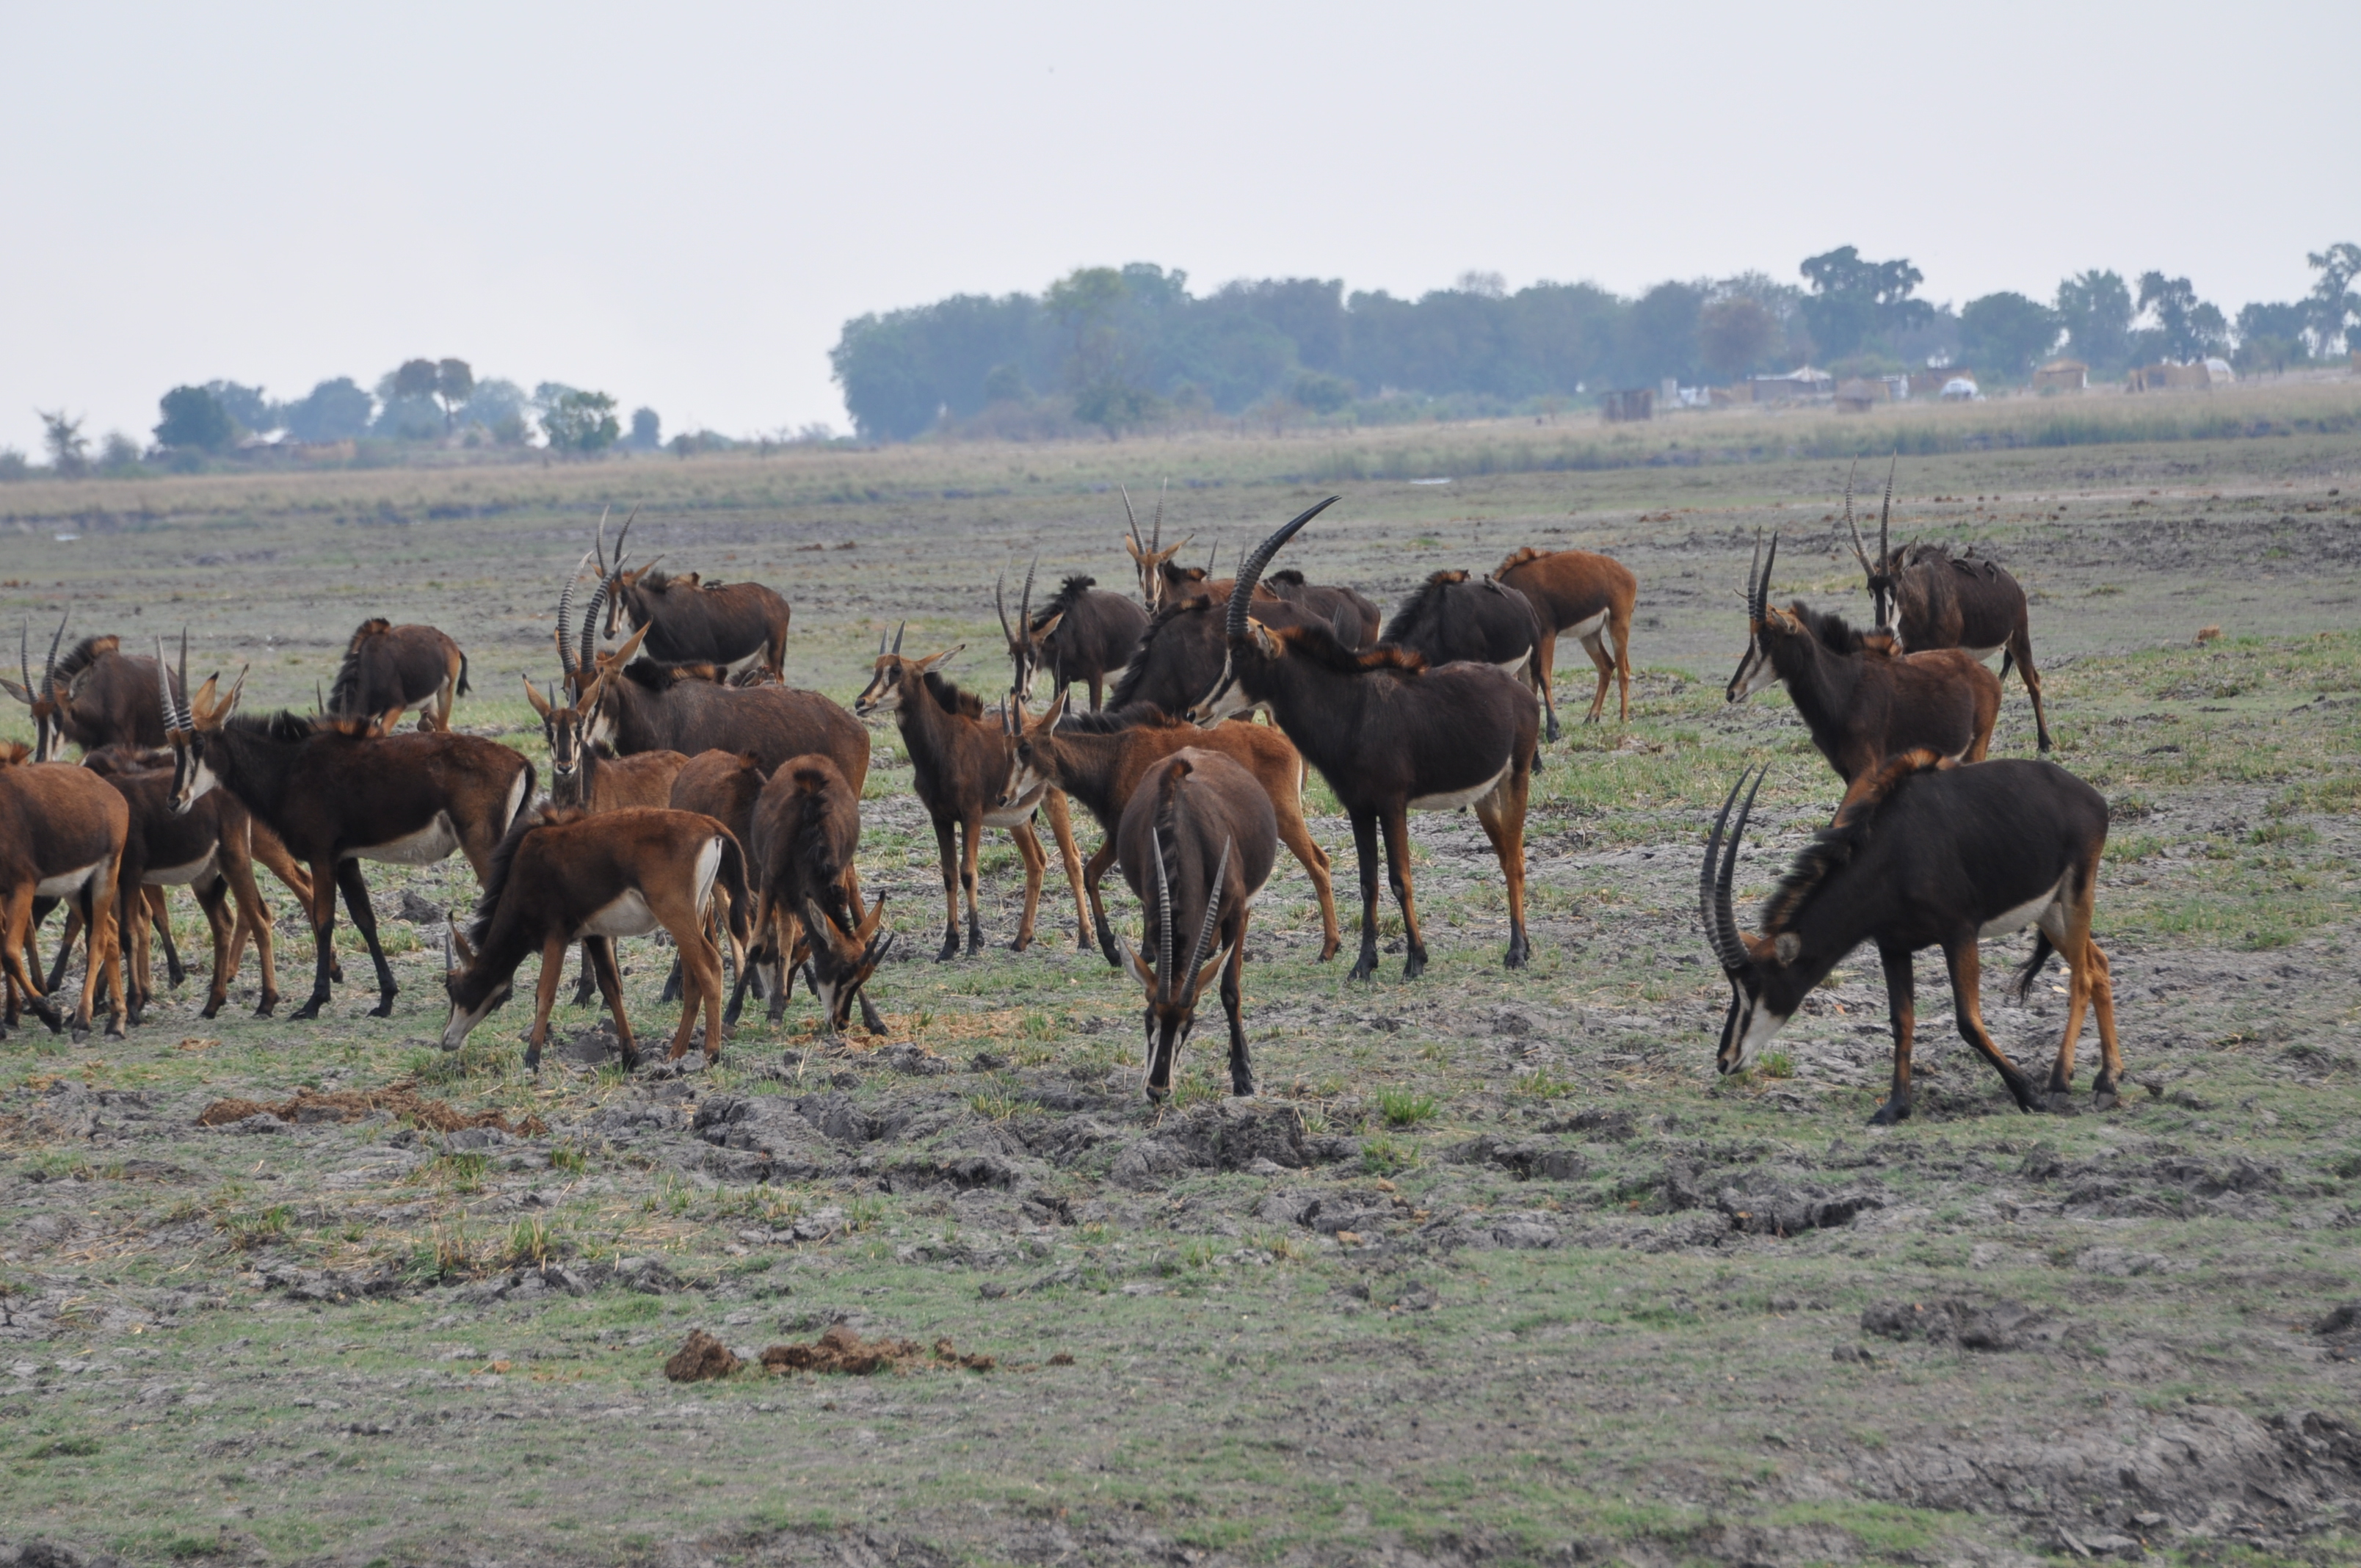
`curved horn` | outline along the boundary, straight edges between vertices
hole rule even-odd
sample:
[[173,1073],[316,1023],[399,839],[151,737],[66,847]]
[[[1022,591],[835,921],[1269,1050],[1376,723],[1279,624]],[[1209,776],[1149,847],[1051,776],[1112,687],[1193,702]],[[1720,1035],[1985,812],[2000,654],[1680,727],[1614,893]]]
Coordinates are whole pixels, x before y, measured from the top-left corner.
[[1028,639],[1030,634],[1031,625],[1029,606],[1030,595],[1038,568],[1038,554],[1029,565],[1020,597],[1019,622],[1026,627]]
[[1279,549],[1318,514],[1342,498],[1334,495],[1303,511],[1266,540],[1241,565],[1229,604],[1226,635],[1234,640],[1246,636],[1247,611],[1253,591],[1268,562]]
[[169,668],[159,635],[154,641],[159,686],[159,707],[168,732],[179,729],[177,708],[172,697]]
[[178,670],[180,687],[180,695],[175,707],[181,729],[193,731],[194,724],[189,696],[190,688],[188,674],[188,632],[185,625],[181,635]]
[[1206,573],[1209,577],[1217,568],[1219,537],[1215,534],[1210,550]]
[[1774,531],[1768,551],[1765,554],[1752,611],[1752,620],[1759,624],[1766,618],[1770,587],[1779,537]]
[[616,549],[610,571],[614,573],[620,573],[625,556],[625,548],[629,529],[636,516],[636,505],[619,533]]
[[27,620],[20,620],[20,671],[28,700],[38,700],[44,694],[34,683],[29,669],[29,628]]
[[1151,828],[1151,839],[1157,874],[1159,915],[1159,968],[1158,992],[1159,999],[1170,998],[1173,990],[1175,941],[1170,882],[1160,839],[1160,830]]
[[1150,545],[1151,550],[1160,548],[1160,535],[1161,517],[1164,507],[1165,497],[1169,490],[1169,477],[1163,481],[1154,516],[1152,539]]
[[1224,847],[1215,871],[1206,913],[1191,951],[1191,956],[1185,973],[1192,981],[1208,950],[1208,946],[1216,932],[1225,883],[1226,870],[1234,846],[1234,839],[1225,839]]
[[1013,644],[1016,640],[1009,623],[1005,606],[1005,568],[995,580],[995,607],[1005,641]]
[[575,592],[584,567],[592,563],[593,553],[586,553],[562,590],[556,614],[557,630],[556,640],[564,671],[567,674],[572,674],[579,665],[566,633],[572,622],[572,607]]
[[1144,553],[1150,548],[1142,539],[1137,531],[1136,514],[1128,499],[1127,487],[1119,487],[1126,518],[1127,535],[1136,546]]
[[900,655],[905,633],[906,630],[906,620],[897,626],[895,634],[891,652],[897,657]]
[[595,545],[595,557],[602,578],[607,575],[606,555],[604,546],[604,531],[610,506],[603,507],[598,529]]
[[586,610],[579,635],[579,650],[576,662],[577,674],[594,666],[598,636],[597,628],[599,615],[607,598],[607,584],[603,578],[593,595]]
[[1898,466],[1898,451],[1890,464],[1889,478],[1880,521],[1880,562],[1889,559],[1888,534],[1891,503],[1895,470]]
[[1858,464],[1856,459],[1851,472],[1849,472],[1845,493],[1845,521],[1850,532],[1852,546],[1866,576],[1874,576],[1875,570],[1869,559],[1863,542],[1853,515],[1852,501],[1855,477]]
[[1714,825],[1700,878],[1700,911],[1711,946],[1726,972],[1738,973],[1752,961],[1739,933],[1731,904],[1731,891],[1740,843],[1760,784],[1767,774],[1767,766],[1756,774],[1740,812],[1736,829],[1729,837],[1727,856],[1723,854],[1724,830],[1740,789],[1749,783],[1744,773],[1732,787]]
[[877,651],[877,656],[882,658],[886,652],[886,645],[887,634],[881,626],[879,647]]
[[44,693],[49,690],[53,680],[58,650],[61,643],[71,612],[71,601],[61,615],[60,625],[52,640],[46,661],[42,686]]
[[1744,600],[1750,622],[1759,621],[1760,618],[1756,601],[1757,584],[1761,575],[1763,544],[1762,533],[1758,528],[1744,595]]

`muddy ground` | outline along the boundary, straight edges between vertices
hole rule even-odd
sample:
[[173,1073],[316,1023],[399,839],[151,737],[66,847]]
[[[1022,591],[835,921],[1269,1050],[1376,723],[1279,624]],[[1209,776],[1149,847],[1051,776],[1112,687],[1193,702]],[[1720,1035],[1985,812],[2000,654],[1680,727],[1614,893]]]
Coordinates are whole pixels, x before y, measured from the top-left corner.
[[[317,1025],[254,1020],[251,967],[213,1022],[192,981],[122,1041],[17,1032],[0,1056],[0,1562],[478,1563],[1275,1563],[2346,1562],[2361,1552],[2361,1135],[2360,883],[2361,466],[2349,442],[2298,437],[1929,458],[1903,470],[1907,532],[1978,542],[2028,583],[2059,759],[2106,792],[2116,815],[2099,906],[2134,1083],[2118,1104],[2021,1116],[1949,1027],[1940,964],[1922,959],[1919,1118],[1870,1129],[1889,1056],[1875,964],[1846,963],[1749,1081],[1715,1080],[1711,1041],[1726,998],[1695,925],[1693,882],[1708,811],[1748,761],[1774,763],[1741,891],[1758,898],[1838,793],[1781,697],[1724,707],[1747,553],[1758,526],[1784,532],[1777,592],[1864,609],[1829,518],[1844,473],[1831,463],[1356,483],[1297,548],[1306,571],[1389,598],[1438,566],[1488,567],[1520,543],[1612,549],[1642,582],[1632,718],[1550,747],[1531,827],[1534,967],[1508,974],[1500,883],[1472,817],[1414,822],[1433,968],[1405,985],[1396,939],[1373,986],[1320,964],[1309,884],[1285,861],[1257,911],[1246,985],[1261,1096],[1225,1099],[1214,1050],[1191,1048],[1175,1104],[1146,1106],[1129,983],[1074,943],[1072,900],[1053,881],[1031,951],[891,964],[874,987],[893,1033],[847,1048],[752,1015],[716,1069],[620,1071],[598,1015],[571,1009],[538,1081],[522,1074],[515,1005],[454,1057],[434,1049],[440,911],[473,897],[465,865],[369,869],[405,992],[386,1021],[349,985]],[[555,586],[608,500],[645,505],[632,541],[680,565],[777,582],[796,606],[790,674],[849,698],[883,625],[972,650],[952,672],[992,681],[990,580],[1010,558],[1123,582],[1111,483],[1175,480],[1166,519],[1228,554],[1326,489],[1238,466],[1218,444],[1126,445],[13,488],[0,492],[1,613],[140,635],[190,625],[198,667],[251,662],[258,699],[302,705],[363,614],[438,620],[472,654],[462,722],[540,752],[515,675],[542,677]],[[837,1326],[994,1357],[994,1366],[667,1382],[663,1362],[697,1328],[748,1360]],[[919,956],[939,927],[931,835],[879,729],[862,868]],[[2046,1067],[2063,1007],[2056,970],[2021,1006],[1988,981],[1985,1016],[2018,1059]],[[634,944],[628,1003],[642,1033],[670,1031],[659,948]],[[988,937],[1014,934],[1017,875],[1005,843],[986,860]],[[282,985],[309,980],[309,943],[277,887]],[[2030,754],[2030,709],[2011,676],[1995,753]],[[1350,887],[1350,836],[1318,790],[1314,828]]]

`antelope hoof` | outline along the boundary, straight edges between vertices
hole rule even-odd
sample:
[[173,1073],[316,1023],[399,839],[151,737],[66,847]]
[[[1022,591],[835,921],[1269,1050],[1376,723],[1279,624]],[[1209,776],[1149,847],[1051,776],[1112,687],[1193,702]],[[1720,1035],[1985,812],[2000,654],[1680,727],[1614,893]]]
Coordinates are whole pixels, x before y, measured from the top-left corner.
[[1504,967],[1510,969],[1521,969],[1528,966],[1530,955],[1530,946],[1522,933],[1519,933],[1510,945],[1504,959]]
[[1076,948],[1077,952],[1086,953],[1092,950],[1096,944],[1092,934],[1078,927]]
[[1250,1074],[1234,1074],[1232,1091],[1234,1096],[1242,1098],[1252,1097],[1256,1091]]
[[1364,948],[1347,976],[1349,981],[1367,981],[1373,978],[1377,965],[1376,953],[1371,949]]
[[280,998],[274,995],[264,997],[259,1003],[252,1016],[258,1018],[272,1017]]
[[1423,949],[1412,949],[1406,959],[1402,972],[1404,980],[1416,979],[1427,966],[1427,958]]
[[209,1020],[216,1017],[224,1003],[224,999],[211,999],[204,1008],[201,1010],[200,1017]]
[[2049,1108],[2043,1097],[2035,1091],[2030,1080],[2020,1075],[2007,1080],[2007,1085],[2020,1110],[2026,1113],[2037,1113]]
[[620,1052],[619,1058],[621,1065],[627,1072],[636,1070],[641,1064],[641,1054],[634,1049],[626,1048]]
[[1029,934],[1019,934],[1010,944],[1011,952],[1022,953],[1031,945],[1032,938]]
[[379,1018],[390,1017],[392,1012],[394,1002],[394,992],[387,992],[382,997],[379,1004],[369,1011],[368,1016]]
[[864,997],[862,1001],[864,1026],[871,1035],[883,1037],[889,1032],[884,1020]]
[[1546,733],[1546,739],[1551,743],[1556,743],[1561,738],[1560,727],[1553,718],[1547,725]]
[[960,936],[957,927],[952,927],[947,934],[942,946],[937,955],[936,962],[948,961],[956,958],[959,952]]
[[85,1042],[90,1033],[88,1026],[77,1024],[70,1032],[72,1043],[78,1046]]
[[523,1059],[524,1068],[529,1073],[538,1074],[540,1063],[540,1048],[537,1045],[528,1047]]
[[1911,1099],[1906,1096],[1894,1096],[1884,1102],[1871,1119],[1872,1125],[1893,1125],[1909,1118],[1912,1112]]
[[290,1015],[290,1021],[298,1021],[316,1019],[322,1007],[326,1000],[324,996],[314,995]]

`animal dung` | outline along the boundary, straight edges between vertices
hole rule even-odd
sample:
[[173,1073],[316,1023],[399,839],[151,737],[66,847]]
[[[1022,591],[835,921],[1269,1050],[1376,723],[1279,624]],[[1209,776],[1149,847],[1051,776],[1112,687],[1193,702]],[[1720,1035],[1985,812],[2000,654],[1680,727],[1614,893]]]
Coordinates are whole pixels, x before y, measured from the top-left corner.
[[693,1330],[682,1344],[664,1364],[665,1376],[674,1382],[690,1382],[727,1377],[738,1370],[741,1364],[738,1357],[723,1343],[702,1330]]
[[884,1337],[865,1342],[846,1324],[836,1324],[810,1344],[782,1343],[770,1346],[762,1354],[762,1364],[771,1371],[867,1376],[882,1371],[906,1372],[930,1369],[991,1371],[997,1359],[988,1354],[961,1354],[950,1338],[937,1339],[930,1353],[915,1341]]
[[2197,644],[2202,646],[2220,639],[2222,635],[2222,629],[2217,625],[2209,625],[2198,630],[2195,640]]

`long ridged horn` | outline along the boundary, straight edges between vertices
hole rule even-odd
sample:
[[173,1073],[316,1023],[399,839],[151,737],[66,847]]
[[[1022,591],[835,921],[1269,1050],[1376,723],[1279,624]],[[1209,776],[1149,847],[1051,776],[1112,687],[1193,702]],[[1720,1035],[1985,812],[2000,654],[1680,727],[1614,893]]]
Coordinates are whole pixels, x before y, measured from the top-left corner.
[[71,600],[61,616],[60,625],[53,638],[46,661],[42,686],[43,692],[49,692],[53,681],[58,651],[61,643],[71,612]]
[[906,620],[897,626],[894,637],[891,652],[895,656],[900,656],[905,633],[906,630]]
[[1760,620],[1756,600],[1757,585],[1762,570],[1763,539],[1759,527],[1743,596],[1750,624]]
[[1006,642],[1013,644],[1017,641],[1005,613],[1005,570],[997,576],[995,582],[995,608]]
[[1159,969],[1158,989],[1158,1000],[1169,1000],[1173,992],[1175,941],[1170,882],[1160,839],[1160,830],[1151,828],[1151,839],[1157,874],[1159,914]]
[[1858,464],[1856,459],[1848,477],[1845,492],[1844,515],[1857,559],[1862,567],[1866,576],[1874,576],[1875,568],[1870,562],[1864,543],[1854,518],[1852,504],[1854,483]]
[[1160,535],[1161,517],[1164,507],[1165,497],[1169,492],[1169,477],[1162,482],[1154,519],[1150,550],[1160,549]]
[[181,640],[178,671],[180,692],[175,709],[182,730],[194,731],[193,713],[190,705],[188,666],[188,630],[184,625]]
[[1243,563],[1232,594],[1225,630],[1228,637],[1235,640],[1246,636],[1247,611],[1254,589],[1268,562],[1280,548],[1316,516],[1342,498],[1332,496],[1301,513],[1270,536]]
[[38,700],[44,694],[34,683],[29,669],[29,630],[28,620],[20,620],[20,670],[28,701]]
[[1026,627],[1028,640],[1031,632],[1030,604],[1030,595],[1038,568],[1038,553],[1029,565],[1020,597],[1020,609],[1019,621]]
[[1880,530],[1880,562],[1889,559],[1888,530],[1890,522],[1891,501],[1894,481],[1895,471],[1898,467],[1898,451],[1890,464],[1889,478],[1881,516]]
[[607,598],[607,584],[603,579],[593,595],[587,609],[581,624],[579,649],[576,663],[576,671],[578,674],[594,667],[598,636],[598,617]]
[[636,516],[636,504],[620,532],[610,574],[620,574],[623,567],[629,529]]
[[885,655],[887,644],[887,634],[881,626],[879,647],[877,651],[877,656],[882,658]]
[[1224,847],[1215,871],[1206,913],[1192,949],[1191,959],[1184,972],[1192,981],[1206,955],[1209,943],[1216,932],[1225,882],[1226,870],[1234,846],[1234,839],[1225,839]]
[[1727,974],[1743,971],[1752,961],[1739,933],[1730,901],[1740,843],[1759,788],[1768,771],[1766,766],[1755,775],[1724,852],[1724,830],[1740,789],[1749,784],[1744,773],[1730,792],[1713,827],[1700,879],[1700,911],[1710,943]]
[[608,574],[604,543],[604,531],[608,516],[611,510],[609,506],[603,508],[598,529],[595,546],[595,558],[602,578]]
[[1145,554],[1151,548],[1138,532],[1136,516],[1127,494],[1127,487],[1118,487],[1126,515],[1126,527],[1127,536],[1141,553]]
[[159,636],[154,639],[156,663],[158,669],[159,707],[168,733],[179,729],[177,709],[172,698],[170,671]]
[[1752,618],[1758,625],[1767,618],[1768,598],[1776,552],[1779,543],[1779,535],[1774,532],[1772,537],[1769,548],[1764,557],[1760,579],[1755,590],[1755,598],[1752,609]]
[[569,675],[575,673],[578,664],[566,634],[572,624],[572,608],[575,592],[584,566],[590,565],[593,559],[593,553],[586,553],[563,588],[557,609],[556,619],[557,629],[556,641],[565,674]]

